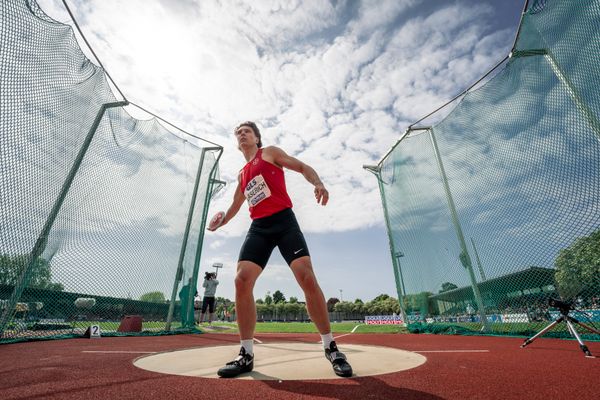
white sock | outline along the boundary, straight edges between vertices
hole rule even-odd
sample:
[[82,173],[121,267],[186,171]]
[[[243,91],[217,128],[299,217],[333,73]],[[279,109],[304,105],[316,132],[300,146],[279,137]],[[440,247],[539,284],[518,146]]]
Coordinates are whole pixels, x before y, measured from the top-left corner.
[[324,348],[327,349],[329,349],[330,343],[335,340],[334,339],[332,334],[331,332],[323,335],[321,335],[321,336]]
[[253,355],[253,339],[250,339],[246,340],[241,340],[241,345],[245,350],[247,354],[252,355]]

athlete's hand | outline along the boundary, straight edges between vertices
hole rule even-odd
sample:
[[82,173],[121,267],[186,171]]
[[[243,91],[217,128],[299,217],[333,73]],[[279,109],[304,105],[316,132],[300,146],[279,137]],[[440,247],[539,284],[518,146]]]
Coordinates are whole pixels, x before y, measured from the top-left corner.
[[329,198],[329,194],[327,190],[322,183],[318,183],[315,187],[314,191],[316,200],[318,204],[320,204],[324,206],[327,204]]
[[223,224],[226,213],[222,211],[218,211],[211,220],[207,228],[207,230],[211,231],[215,231],[217,229]]

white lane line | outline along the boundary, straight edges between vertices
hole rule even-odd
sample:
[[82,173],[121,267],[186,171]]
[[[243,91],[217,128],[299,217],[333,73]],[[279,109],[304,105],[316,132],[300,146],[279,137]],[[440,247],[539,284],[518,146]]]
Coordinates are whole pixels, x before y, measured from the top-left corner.
[[411,350],[412,352],[421,353],[474,353],[485,352],[489,352],[489,350]]
[[[342,337],[350,335],[352,333],[347,333],[349,334],[346,334],[334,337],[334,340],[336,340]],[[322,343],[322,341],[318,342],[321,343]]]
[[[361,324],[357,325],[352,329],[351,333],[346,334],[342,335],[341,335],[334,337],[334,341],[335,340],[342,337],[350,335],[356,331],[356,330],[360,325]],[[322,341],[318,342],[321,343],[322,343]]]
[[154,354],[157,352],[141,351],[82,351],[82,353],[106,353],[125,354]]

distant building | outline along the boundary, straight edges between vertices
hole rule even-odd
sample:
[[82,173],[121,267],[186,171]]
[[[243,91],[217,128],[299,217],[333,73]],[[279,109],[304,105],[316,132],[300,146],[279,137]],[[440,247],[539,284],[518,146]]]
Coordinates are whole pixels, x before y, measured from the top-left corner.
[[[537,267],[532,267],[509,274],[479,282],[478,286],[486,312],[503,311],[507,309],[547,302],[548,297],[556,296],[556,290],[554,277],[556,269]],[[468,306],[474,304],[474,294],[471,286],[462,287],[429,296],[429,301],[434,303],[440,314],[463,314]]]

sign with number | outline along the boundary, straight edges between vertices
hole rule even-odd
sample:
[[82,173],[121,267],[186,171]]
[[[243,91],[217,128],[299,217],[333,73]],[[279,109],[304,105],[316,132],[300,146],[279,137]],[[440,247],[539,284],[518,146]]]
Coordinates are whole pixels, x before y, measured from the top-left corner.
[[89,330],[90,328],[90,338],[99,338],[101,337],[101,333],[99,325],[90,325]]

